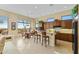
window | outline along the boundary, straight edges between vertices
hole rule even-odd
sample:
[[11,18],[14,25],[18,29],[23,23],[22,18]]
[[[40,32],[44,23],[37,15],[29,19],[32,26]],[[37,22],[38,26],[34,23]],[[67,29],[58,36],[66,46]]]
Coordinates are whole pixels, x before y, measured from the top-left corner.
[[61,16],[61,19],[64,20],[70,20],[74,18],[70,15],[65,15],[67,16]]
[[18,28],[23,29],[21,28],[25,28],[24,27],[23,23],[18,22]]
[[36,28],[40,27],[39,26],[39,23],[36,23]]
[[6,16],[0,16],[0,29],[7,29],[8,27],[8,17]]
[[22,29],[26,27],[26,28],[30,28],[30,23],[26,22],[28,21],[23,20],[19,20],[17,24],[19,29]]
[[48,17],[47,22],[52,22],[56,20],[53,18],[49,18]]
[[26,26],[26,28],[30,28],[30,23],[27,23]]

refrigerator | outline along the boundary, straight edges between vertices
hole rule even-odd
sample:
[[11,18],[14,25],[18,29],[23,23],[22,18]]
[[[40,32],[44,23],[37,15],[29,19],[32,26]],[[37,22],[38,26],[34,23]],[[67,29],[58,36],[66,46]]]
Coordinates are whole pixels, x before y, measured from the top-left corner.
[[78,54],[78,20],[74,20],[73,25],[73,35],[72,46],[72,50],[74,54]]
[[79,30],[78,32],[79,27],[78,23],[79,25],[79,17],[78,10],[79,12],[78,7],[79,5],[75,5],[73,9],[72,10],[73,22],[72,21],[73,28],[72,26],[73,33],[72,46],[72,50],[74,54],[78,54],[78,49],[79,51],[78,47],[79,43],[78,40],[79,42],[78,35]]

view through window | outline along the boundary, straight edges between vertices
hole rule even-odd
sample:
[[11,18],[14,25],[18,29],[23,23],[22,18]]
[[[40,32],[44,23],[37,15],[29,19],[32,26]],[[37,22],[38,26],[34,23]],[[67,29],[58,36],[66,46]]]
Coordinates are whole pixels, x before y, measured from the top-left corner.
[[8,27],[8,17],[6,16],[0,16],[0,29],[7,29]]

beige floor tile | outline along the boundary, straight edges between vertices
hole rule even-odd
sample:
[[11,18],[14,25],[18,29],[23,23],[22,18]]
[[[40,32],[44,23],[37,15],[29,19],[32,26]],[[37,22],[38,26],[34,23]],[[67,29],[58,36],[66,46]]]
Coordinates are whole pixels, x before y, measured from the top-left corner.
[[52,46],[45,47],[40,44],[38,44],[34,43],[34,40],[33,39],[29,39],[17,38],[18,39],[6,41],[5,46],[3,52],[5,54],[68,54],[72,53],[72,45],[71,47],[72,44],[67,42],[61,41],[57,41],[57,45],[54,47],[50,47]]

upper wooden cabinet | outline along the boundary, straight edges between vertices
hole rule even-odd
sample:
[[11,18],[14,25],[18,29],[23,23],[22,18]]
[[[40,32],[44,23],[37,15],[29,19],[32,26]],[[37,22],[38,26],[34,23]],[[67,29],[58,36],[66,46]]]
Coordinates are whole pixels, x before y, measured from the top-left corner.
[[44,29],[47,29],[48,25],[47,27],[47,22],[44,22]]
[[49,24],[49,28],[53,28],[53,22],[50,22]]
[[56,27],[61,26],[61,20],[55,20],[54,23],[54,25],[52,26]]
[[72,20],[62,20],[62,24],[61,22],[62,26],[62,28],[67,29],[72,29]]
[[39,21],[39,30],[44,30],[44,22],[43,21]]
[[61,26],[61,20],[56,20],[52,22],[44,22],[44,29],[47,29],[55,27]]
[[53,22],[45,22],[44,25],[44,29],[54,28],[53,27]]
[[56,20],[53,22],[44,22],[44,29],[47,29],[57,27],[62,27],[62,29],[72,29],[72,20]]

